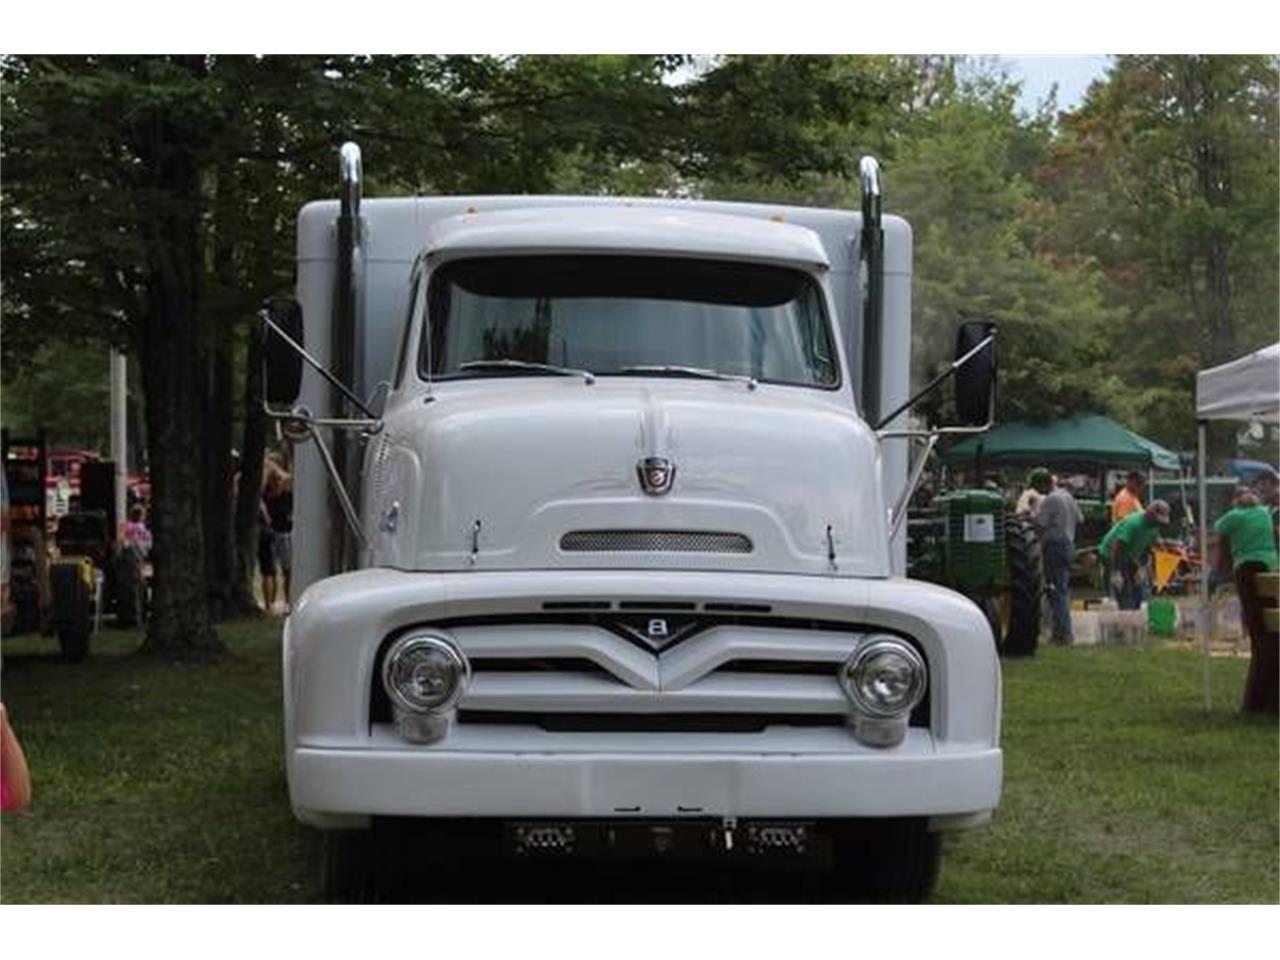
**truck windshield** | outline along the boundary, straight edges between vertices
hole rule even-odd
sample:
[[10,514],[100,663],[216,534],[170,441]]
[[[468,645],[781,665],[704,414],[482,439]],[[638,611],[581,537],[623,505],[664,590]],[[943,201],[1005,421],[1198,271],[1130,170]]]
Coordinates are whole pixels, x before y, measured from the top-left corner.
[[[429,291],[429,336],[424,336],[419,370],[435,379],[555,373],[533,365],[553,366],[605,376],[681,376],[689,371],[752,378],[759,381],[832,389],[840,382],[831,330],[819,287],[802,271],[771,266],[678,258],[577,255],[479,258],[448,263],[434,274]],[[477,361],[520,361],[515,364],[484,364]]]

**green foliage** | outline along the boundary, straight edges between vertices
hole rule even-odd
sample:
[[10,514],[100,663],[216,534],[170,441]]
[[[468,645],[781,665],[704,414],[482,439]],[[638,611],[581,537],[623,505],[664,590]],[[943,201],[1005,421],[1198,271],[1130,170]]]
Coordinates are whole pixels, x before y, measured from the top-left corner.
[[1129,426],[1170,446],[1194,447],[1194,371],[1227,361],[1275,340],[1277,329],[1277,270],[1280,208],[1277,124],[1278,60],[1271,56],[1122,56],[1077,112],[1063,117],[1062,131],[1047,156],[1040,178],[1045,213],[1040,222],[1042,244],[1061,258],[1088,254],[1106,274],[1106,300],[1122,311],[1121,329],[1126,347],[1108,358],[1106,397]]
[[[0,412],[4,427],[19,435],[33,436],[39,429],[47,429],[50,446],[71,446],[95,449],[105,457],[110,454],[109,395],[109,371],[108,350],[99,343],[63,343],[43,342],[22,357],[11,380],[0,387]],[[137,414],[141,400],[140,380],[135,370],[130,371],[130,413]],[[140,427],[140,417],[129,417],[128,428],[136,440]],[[5,351],[7,357],[10,349],[6,342]]]
[[1000,326],[1001,381],[999,419],[1050,418],[1098,408],[1101,404],[1092,367],[1106,351],[1106,330],[1117,318],[1102,302],[1100,276],[1086,264],[1057,263],[1036,252],[1029,224],[1035,212],[1033,174],[1052,134],[1042,116],[1028,121],[1015,110],[1017,88],[998,77],[982,76],[960,85],[907,125],[906,147],[888,171],[892,206],[912,223],[915,235],[915,287],[913,299],[913,359],[917,380],[951,356],[956,323],[964,315],[992,317]]
[[[895,115],[911,97],[913,74],[907,63],[891,57],[853,56],[831,57],[784,55],[724,57],[690,85],[688,93],[689,123],[686,173],[706,181],[724,184],[794,183],[816,173],[855,174],[860,153],[885,152]],[[712,192],[724,197],[723,187]]]

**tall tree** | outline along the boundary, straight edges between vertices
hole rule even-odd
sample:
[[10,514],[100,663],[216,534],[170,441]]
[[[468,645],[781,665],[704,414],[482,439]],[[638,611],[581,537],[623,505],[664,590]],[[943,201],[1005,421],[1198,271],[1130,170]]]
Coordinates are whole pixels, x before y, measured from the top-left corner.
[[[1042,187],[1054,213],[1043,240],[1061,254],[1088,250],[1108,276],[1107,298],[1125,311],[1122,344],[1109,363],[1110,398],[1133,426],[1170,445],[1194,446],[1194,373],[1275,340],[1280,198],[1277,194],[1278,59],[1270,56],[1120,56],[1103,82],[1094,84],[1080,110],[1062,117],[1062,134],[1042,172]],[[1214,447],[1223,452],[1228,438],[1219,434]]]

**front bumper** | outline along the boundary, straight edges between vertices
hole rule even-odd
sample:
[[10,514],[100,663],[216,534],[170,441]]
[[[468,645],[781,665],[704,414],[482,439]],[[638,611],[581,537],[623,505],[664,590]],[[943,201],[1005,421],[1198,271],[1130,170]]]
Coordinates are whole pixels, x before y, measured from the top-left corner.
[[856,817],[982,814],[996,807],[1001,786],[1002,754],[998,748],[951,754],[936,754],[926,734],[915,733],[897,749],[875,753],[859,748],[840,730],[830,736],[843,738],[847,751],[781,754],[705,753],[589,753],[539,754],[448,751],[425,752],[387,747],[353,750],[298,747],[291,756],[291,796],[300,819],[325,827],[349,814],[388,816],[593,818],[598,817]]

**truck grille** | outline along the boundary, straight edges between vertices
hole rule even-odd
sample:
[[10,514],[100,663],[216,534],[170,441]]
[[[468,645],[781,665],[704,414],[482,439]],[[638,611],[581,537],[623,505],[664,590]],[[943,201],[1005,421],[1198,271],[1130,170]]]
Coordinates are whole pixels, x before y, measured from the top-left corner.
[[[657,650],[632,641],[610,628],[612,615],[594,612],[491,617],[443,622],[470,661],[473,677],[456,716],[459,727],[485,725],[555,734],[588,733],[760,733],[772,727],[840,727],[846,723],[850,708],[836,673],[858,642],[861,632],[850,625],[732,613],[708,614],[712,603],[697,603],[704,626],[690,638]],[[380,682],[374,680],[370,703],[370,723],[387,723],[391,714]],[[912,726],[930,726],[929,695],[910,717]]]
[[705,531],[640,530],[588,530],[567,532],[560,539],[560,550],[567,552],[650,552],[748,554],[754,549],[751,540],[743,534]]

